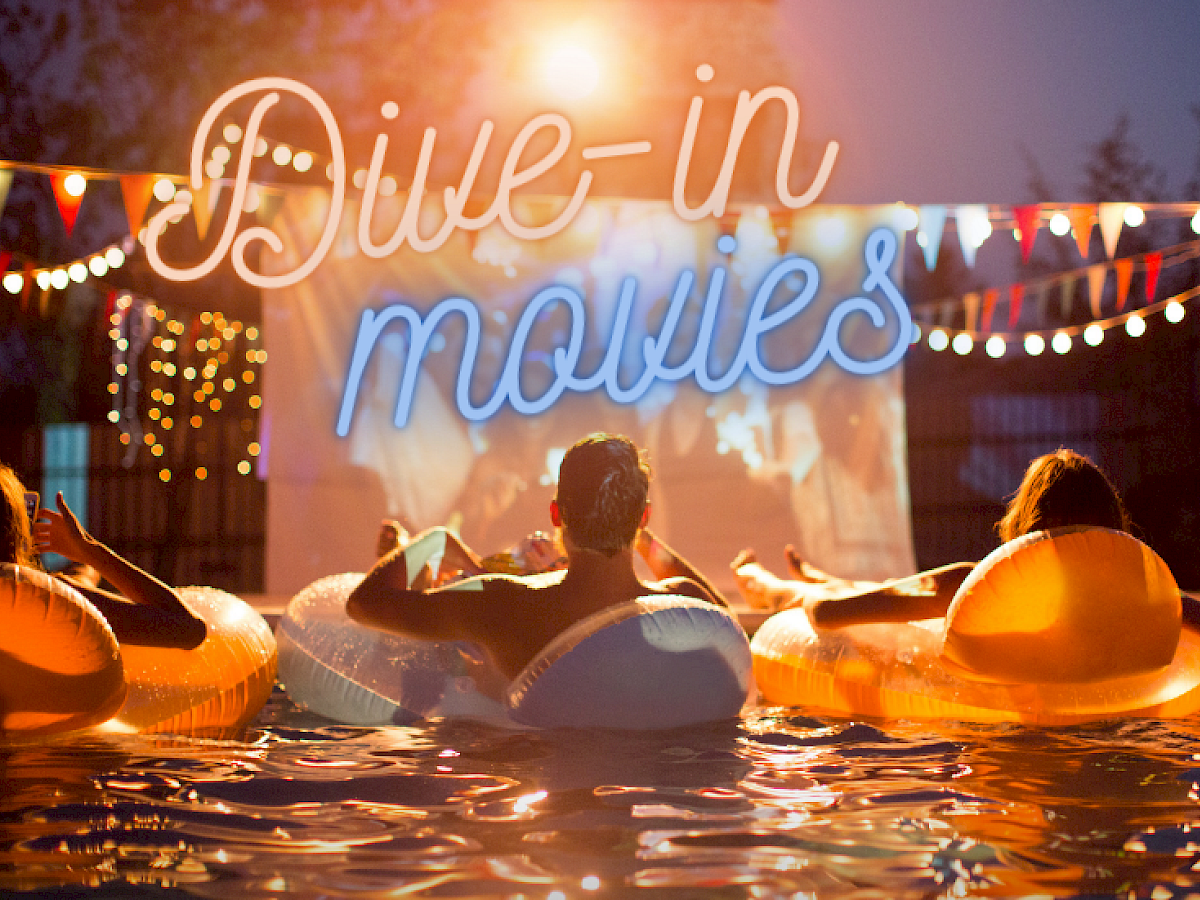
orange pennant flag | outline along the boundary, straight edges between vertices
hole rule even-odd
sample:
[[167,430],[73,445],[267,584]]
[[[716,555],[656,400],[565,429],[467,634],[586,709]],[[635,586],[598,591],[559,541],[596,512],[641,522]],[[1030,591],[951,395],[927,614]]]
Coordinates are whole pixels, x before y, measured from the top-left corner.
[[1081,257],[1085,260],[1088,258],[1088,251],[1093,223],[1095,216],[1092,207],[1084,205],[1075,205],[1070,208],[1068,215]]
[[1101,303],[1104,284],[1108,270],[1106,265],[1099,264],[1088,267],[1087,276],[1089,288],[1091,313],[1094,319],[1099,319],[1101,315]]
[[120,176],[120,182],[123,199],[131,234],[136,236],[141,227],[153,193],[155,178],[154,174],[136,173]]
[[980,297],[978,293],[972,292],[965,295],[962,300],[965,312],[965,330],[973,333],[976,329],[976,319],[979,309]]
[[1128,295],[1133,272],[1133,260],[1129,258],[1116,259],[1113,264],[1117,281],[1117,292],[1116,309],[1119,313],[1124,308]]
[[1010,330],[1015,329],[1020,319],[1022,305],[1024,294],[1024,284],[1017,283],[1010,286],[1009,291],[1009,308],[1008,327]]
[[1145,274],[1145,302],[1148,304],[1153,302],[1156,293],[1158,280],[1162,263],[1162,253],[1157,251],[1148,253],[1144,256]]
[[1039,226],[1040,206],[1036,205],[1016,206],[1013,211],[1019,235],[1022,263],[1028,263],[1037,234]]
[[208,180],[202,186],[193,192],[192,210],[199,239],[203,243],[221,190],[221,183]]
[[[50,174],[52,188],[67,235],[71,235],[86,188],[86,179],[79,173],[56,171]],[[75,193],[78,183],[73,176],[78,176],[84,186]],[[71,184],[67,183],[71,178]]]

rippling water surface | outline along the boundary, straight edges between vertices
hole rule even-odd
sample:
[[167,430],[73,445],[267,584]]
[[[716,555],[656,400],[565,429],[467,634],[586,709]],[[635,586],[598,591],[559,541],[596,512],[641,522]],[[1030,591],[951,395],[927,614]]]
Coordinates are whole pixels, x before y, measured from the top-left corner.
[[739,721],[656,733],[515,731],[463,722],[380,729],[338,726],[296,710],[279,691],[251,729],[238,741],[91,735],[0,751],[0,896],[398,897],[830,897],[1053,896],[1166,898],[1200,894],[1199,721],[1143,721],[1059,729],[836,720],[763,707]]

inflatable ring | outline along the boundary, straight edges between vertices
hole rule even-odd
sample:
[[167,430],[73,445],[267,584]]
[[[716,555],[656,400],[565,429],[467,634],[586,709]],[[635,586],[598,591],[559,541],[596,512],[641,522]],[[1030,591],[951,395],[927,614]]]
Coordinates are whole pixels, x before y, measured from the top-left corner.
[[121,705],[126,693],[120,650],[113,632],[99,611],[71,586],[41,571],[4,563],[0,567],[0,703],[0,740],[18,740],[85,728],[110,718]]
[[1152,671],[1171,664],[1182,628],[1180,591],[1167,565],[1150,547],[1126,533],[1097,527],[1077,527],[1030,533],[1002,545],[980,562],[961,585],[947,613],[942,655],[971,678],[1002,682],[1078,683]]
[[364,575],[349,573],[320,579],[297,594],[288,605],[276,629],[280,658],[280,678],[290,698],[303,707],[337,721],[368,725],[407,724],[427,716],[501,718],[510,723],[540,727],[666,728],[736,716],[753,686],[748,639],[734,617],[719,607],[689,598],[661,596],[642,598],[595,614],[563,632],[509,684],[477,646],[466,642],[439,642],[407,638],[358,624],[345,614],[345,600]]
[[[1102,529],[1074,530],[1025,536],[981,563],[982,575],[965,581],[946,618],[916,623],[858,625],[815,632],[802,609],[791,609],[772,616],[761,626],[751,643],[756,681],[764,701],[841,715],[1060,725],[1124,717],[1182,717],[1200,709],[1200,632],[1187,627],[1175,631],[1169,626],[1180,605],[1176,590],[1173,604],[1167,595],[1174,583],[1158,558],[1131,537]],[[1047,628],[1039,632],[1043,648],[1054,646],[1047,633],[1066,643],[1047,651],[1050,663],[1061,650],[1066,670],[1083,677],[1069,682],[1037,655],[1030,664],[1035,678],[1014,679],[1014,667],[995,664],[999,638],[991,647],[984,638],[974,646],[960,637],[1013,631],[1013,624],[1000,617],[992,633],[977,625],[975,604],[1020,606],[1032,597],[1064,599],[1065,608],[1053,621],[1069,623],[1096,603],[1095,595],[1066,597],[1041,581],[1048,578],[1045,561],[1075,553],[1074,562],[1123,579],[1126,591],[1106,589],[1104,603],[1127,604],[1123,627],[1129,632],[1142,628],[1142,615],[1152,620],[1147,627],[1169,645],[1169,655],[1160,647],[1147,649],[1141,641],[1131,642],[1138,664],[1118,667],[1127,673],[1100,678],[1098,668],[1068,651],[1072,637]],[[1035,549],[1044,565],[1029,570],[1033,593],[992,596],[987,572],[992,567],[1014,578],[1029,559],[1028,549]],[[1104,649],[1120,615],[1107,608],[1096,616],[1096,635],[1080,634],[1077,639],[1096,648]],[[1150,661],[1165,657],[1167,664],[1154,669]],[[968,669],[966,665],[984,665],[985,673]],[[952,624],[960,635],[950,639]],[[1072,583],[1091,584],[1087,578]]]
[[217,736],[232,734],[245,726],[265,704],[273,688],[277,659],[276,643],[270,627],[258,612],[235,596],[211,587],[185,587],[178,590],[186,605],[204,620],[208,632],[203,643],[191,649],[122,645],[128,695],[119,712],[107,728],[148,733],[199,734]]

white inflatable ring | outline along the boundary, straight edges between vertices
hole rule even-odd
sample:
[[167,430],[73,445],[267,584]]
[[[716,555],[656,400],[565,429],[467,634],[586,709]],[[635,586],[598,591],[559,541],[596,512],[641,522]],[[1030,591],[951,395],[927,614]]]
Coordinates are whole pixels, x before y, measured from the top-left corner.
[[750,645],[738,621],[724,609],[690,598],[671,596],[646,597],[605,610],[576,624],[559,636],[508,685],[471,644],[410,639],[360,625],[345,615],[345,599],[363,576],[350,573],[323,578],[301,591],[289,604],[276,629],[280,679],[290,697],[301,706],[338,721],[369,725],[406,724],[422,717],[457,715],[491,717],[499,712],[513,723],[538,727],[666,728],[736,717],[752,689]]

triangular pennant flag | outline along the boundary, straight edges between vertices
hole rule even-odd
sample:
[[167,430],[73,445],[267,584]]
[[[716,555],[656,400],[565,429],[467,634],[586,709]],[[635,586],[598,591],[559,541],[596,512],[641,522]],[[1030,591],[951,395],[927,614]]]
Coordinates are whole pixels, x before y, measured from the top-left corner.
[[933,271],[936,267],[939,251],[947,213],[947,207],[939,205],[919,206],[918,215],[920,233],[925,235],[925,245],[923,249],[927,271]]
[[153,193],[156,177],[152,174],[139,173],[123,175],[119,178],[128,223],[130,228],[130,234],[137,235],[140,230]]
[[1087,274],[1090,306],[1093,319],[1101,319],[1101,303],[1104,284],[1108,269],[1107,265],[1099,264],[1088,267]]
[[[82,190],[76,195],[69,192],[66,185],[67,179],[79,173],[55,171],[50,176],[53,191],[60,214],[68,236],[72,232],[85,191]],[[83,184],[86,190],[86,179]]]
[[1084,205],[1075,205],[1070,208],[1068,215],[1081,257],[1085,260],[1088,258],[1088,251],[1094,215],[1092,207]]
[[1060,291],[1060,312],[1063,319],[1068,320],[1071,314],[1076,281],[1076,275],[1073,273],[1067,273],[1062,276]]
[[4,250],[0,250],[0,275],[3,275],[7,270],[12,258],[12,251]]
[[965,330],[969,332],[975,332],[980,303],[980,294],[972,292],[964,296],[962,301],[965,312]]
[[995,306],[998,300],[999,290],[992,288],[985,291],[983,297],[983,306],[980,330],[985,332],[991,330],[991,323]]
[[1034,321],[1036,327],[1043,327],[1046,317],[1046,311],[1048,303],[1049,294],[1047,282],[1043,281],[1032,285],[1034,297]]
[[1039,227],[1040,213],[1040,206],[1036,205],[1015,206],[1013,210],[1019,235],[1022,263],[1028,263]]
[[14,176],[14,171],[10,169],[0,169],[0,213],[2,213],[6,204],[7,198]]
[[283,195],[281,191],[275,190],[260,190],[260,201],[256,211],[256,217],[259,224],[265,227],[269,227],[280,210],[283,202]]
[[1145,304],[1153,303],[1162,264],[1162,252],[1155,251],[1144,255],[1143,261],[1145,268]]
[[1107,258],[1112,259],[1114,255],[1124,219],[1124,216],[1128,203],[1099,203],[1098,212],[1098,221]]
[[204,182],[202,186],[193,192],[192,210],[199,239],[203,243],[221,190],[221,182],[208,180]]
[[1129,258],[1117,259],[1113,264],[1117,282],[1117,294],[1116,309],[1119,313],[1124,308],[1128,295],[1133,273],[1133,260]]
[[988,206],[981,204],[969,204],[956,207],[956,218],[958,235],[964,258],[969,268],[973,267],[975,262],[976,250],[980,246],[989,226],[988,215]]
[[1015,329],[1020,319],[1025,287],[1023,284],[1018,283],[1010,286],[1009,291],[1009,309],[1008,326],[1009,330]]

